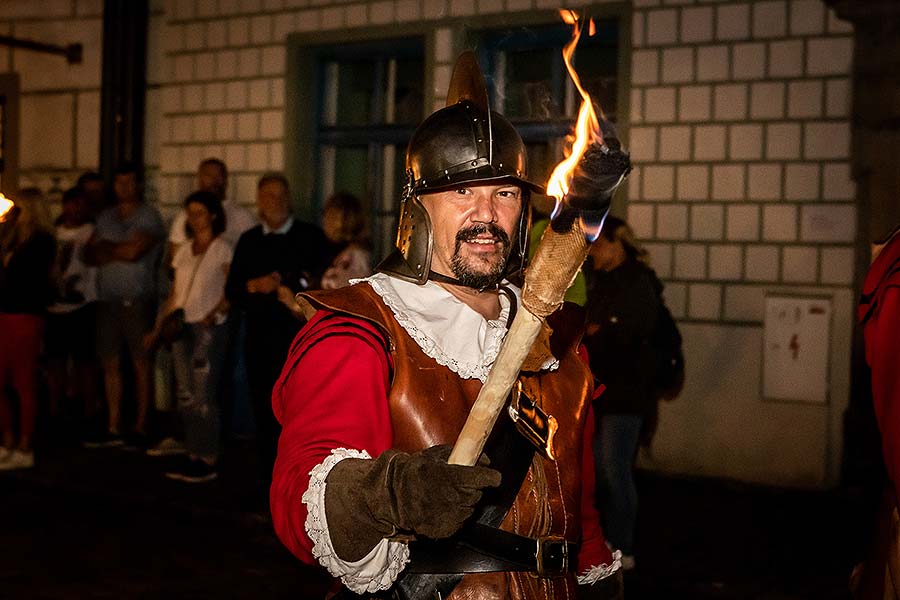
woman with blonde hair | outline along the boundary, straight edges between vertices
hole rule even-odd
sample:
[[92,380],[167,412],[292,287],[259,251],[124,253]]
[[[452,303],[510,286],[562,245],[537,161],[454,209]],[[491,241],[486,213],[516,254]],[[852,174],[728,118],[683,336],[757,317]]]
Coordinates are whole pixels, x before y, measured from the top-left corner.
[[[0,431],[2,438],[0,449],[0,470],[6,470],[32,467],[34,463],[32,442],[37,410],[37,367],[43,334],[46,310],[53,300],[51,273],[55,258],[55,243],[52,224],[43,194],[37,188],[24,188],[15,195],[14,206],[0,222],[0,328],[4,338],[0,348]],[[8,388],[15,390],[19,403],[19,428],[14,427],[11,399],[8,394]]]

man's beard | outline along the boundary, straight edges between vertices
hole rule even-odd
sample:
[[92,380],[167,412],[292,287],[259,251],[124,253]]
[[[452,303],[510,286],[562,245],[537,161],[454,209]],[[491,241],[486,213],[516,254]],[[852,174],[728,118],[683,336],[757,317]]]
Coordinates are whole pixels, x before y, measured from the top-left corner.
[[[459,231],[456,236],[455,247],[450,266],[456,279],[465,286],[477,289],[485,289],[496,286],[502,280],[511,247],[509,235],[494,223],[476,225]],[[500,246],[499,253],[493,255],[494,261],[488,266],[486,271],[478,271],[470,263],[480,258],[469,256],[465,258],[461,255],[462,244],[472,240],[487,232],[495,238],[495,244]]]

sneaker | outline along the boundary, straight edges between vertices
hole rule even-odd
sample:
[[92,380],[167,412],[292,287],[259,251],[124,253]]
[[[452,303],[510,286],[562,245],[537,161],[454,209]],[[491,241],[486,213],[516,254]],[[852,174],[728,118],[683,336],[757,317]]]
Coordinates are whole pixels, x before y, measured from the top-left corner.
[[156,446],[149,448],[146,452],[148,456],[158,457],[171,456],[183,454],[186,452],[184,445],[179,441],[171,437],[168,437],[159,442]]
[[178,480],[190,483],[201,483],[211,481],[217,478],[218,473],[215,467],[199,459],[192,459],[181,468],[165,473],[166,477],[174,480]]
[[13,450],[8,452],[4,460],[0,461],[0,470],[9,470],[31,468],[34,466],[34,453],[17,450]]
[[82,442],[82,446],[86,448],[99,448],[120,447],[124,445],[124,440],[120,434],[113,432],[106,431],[95,435],[88,437]]

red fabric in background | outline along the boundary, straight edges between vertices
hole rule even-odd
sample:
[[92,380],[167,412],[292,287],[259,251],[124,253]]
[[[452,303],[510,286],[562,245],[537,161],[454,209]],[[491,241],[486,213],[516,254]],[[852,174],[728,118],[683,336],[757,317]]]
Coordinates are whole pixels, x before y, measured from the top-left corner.
[[12,414],[10,400],[5,387],[10,386],[17,393],[19,404],[20,435],[31,438],[35,425],[37,406],[37,367],[44,329],[44,317],[38,315],[21,313],[0,313],[0,334],[3,338],[0,342],[0,394],[5,395],[0,401],[0,426],[6,428],[11,426]]
[[875,412],[882,438],[882,452],[888,475],[893,484],[896,494],[900,498],[900,235],[894,235],[870,267],[863,286],[863,297],[858,309],[858,316],[863,326],[866,359],[871,369],[873,399]]

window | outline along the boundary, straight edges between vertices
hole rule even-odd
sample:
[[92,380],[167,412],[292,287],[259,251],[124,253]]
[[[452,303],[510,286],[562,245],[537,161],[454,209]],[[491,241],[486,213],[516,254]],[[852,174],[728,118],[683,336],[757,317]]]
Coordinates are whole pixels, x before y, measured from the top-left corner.
[[325,46],[317,50],[316,75],[320,84],[315,131],[316,181],[314,191],[316,205],[320,208],[332,193],[343,190],[358,196],[367,210],[375,261],[385,256],[394,244],[401,182],[403,178],[406,146],[415,128],[423,119],[424,45],[421,39]]
[[[480,31],[475,35],[480,49],[479,61],[484,70],[494,108],[515,124],[526,144],[530,179],[545,183],[553,168],[563,157],[565,138],[570,132],[582,99],[567,73],[561,50],[571,37],[571,28],[563,23],[513,29]],[[619,28],[617,19],[596,20],[596,34],[591,37],[583,32],[574,57],[574,65],[583,85],[594,101],[596,113],[616,123],[618,112],[618,94]],[[547,208],[539,203],[538,209],[547,212]]]

